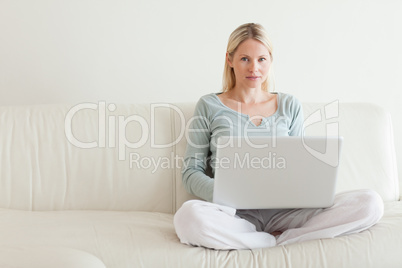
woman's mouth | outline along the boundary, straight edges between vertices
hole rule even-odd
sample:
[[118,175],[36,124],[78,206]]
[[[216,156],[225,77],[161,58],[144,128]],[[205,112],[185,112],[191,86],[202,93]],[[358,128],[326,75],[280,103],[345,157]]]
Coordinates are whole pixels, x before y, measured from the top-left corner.
[[254,80],[253,81],[258,79],[261,77],[257,76],[247,76],[246,78],[250,80]]

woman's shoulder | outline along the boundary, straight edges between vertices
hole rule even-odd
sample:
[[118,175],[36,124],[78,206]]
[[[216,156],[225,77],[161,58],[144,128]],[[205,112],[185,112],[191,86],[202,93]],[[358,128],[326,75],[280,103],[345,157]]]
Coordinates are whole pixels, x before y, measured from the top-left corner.
[[277,92],[278,96],[279,103],[278,104],[282,109],[287,110],[291,112],[294,112],[302,108],[302,105],[299,99],[295,96],[293,94],[281,92]]
[[210,107],[211,106],[215,106],[220,104],[220,101],[218,95],[220,93],[211,93],[201,96],[197,103],[197,106],[206,106]]
[[220,101],[217,95],[218,93],[208,93],[210,94],[203,95],[198,101],[196,105],[196,110],[202,111],[202,113],[212,113],[210,112],[216,110],[220,103]]
[[294,95],[289,93],[281,92],[275,92],[275,94],[278,94],[280,102],[285,103],[291,104],[290,103],[300,104],[300,102],[298,98]]
[[217,95],[220,93],[211,93],[204,95],[200,97],[199,102],[201,101],[202,102],[215,102],[217,99]]
[[297,102],[299,101],[297,97],[294,95],[289,93],[283,92],[271,92],[274,94],[278,94],[276,95],[280,96],[281,101],[293,101]]

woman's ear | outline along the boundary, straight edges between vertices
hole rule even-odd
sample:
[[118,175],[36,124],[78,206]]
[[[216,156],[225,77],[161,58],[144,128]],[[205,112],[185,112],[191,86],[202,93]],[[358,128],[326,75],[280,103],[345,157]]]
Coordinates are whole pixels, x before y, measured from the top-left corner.
[[233,67],[233,65],[229,56],[229,52],[226,52],[226,59],[228,64],[232,69]]

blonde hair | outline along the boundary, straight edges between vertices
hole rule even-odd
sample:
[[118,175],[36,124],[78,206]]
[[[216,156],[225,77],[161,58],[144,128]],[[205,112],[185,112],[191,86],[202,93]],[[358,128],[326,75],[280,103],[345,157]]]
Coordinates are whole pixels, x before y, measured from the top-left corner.
[[[247,23],[240,26],[232,32],[229,38],[227,49],[228,56],[231,61],[234,54],[241,43],[248,39],[254,39],[260,42],[265,45],[268,50],[270,54],[271,62],[273,61],[273,57],[272,52],[273,50],[271,42],[269,39],[265,30],[260,24],[252,23]],[[235,87],[236,79],[233,68],[229,66],[229,65],[225,57],[225,62],[223,78],[223,92],[229,91]],[[273,82],[272,71],[272,64],[269,71],[268,77],[262,84],[262,90],[269,92],[269,88],[274,88]]]

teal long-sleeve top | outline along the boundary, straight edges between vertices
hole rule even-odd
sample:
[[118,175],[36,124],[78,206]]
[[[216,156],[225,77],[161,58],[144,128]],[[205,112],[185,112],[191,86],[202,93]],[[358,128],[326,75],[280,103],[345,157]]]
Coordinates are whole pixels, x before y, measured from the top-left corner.
[[301,103],[293,95],[277,92],[277,109],[275,113],[268,117],[263,117],[260,125],[256,126],[248,115],[243,114],[228,107],[222,103],[218,96],[220,93],[211,93],[200,98],[195,107],[194,115],[191,119],[187,137],[187,146],[182,169],[182,176],[183,184],[188,192],[205,200],[211,202],[213,197],[214,179],[213,181],[214,168],[211,164],[212,172],[212,177],[206,174],[207,168],[209,162],[214,163],[216,156],[216,146],[218,137],[223,136],[302,136],[303,126],[303,115]]

